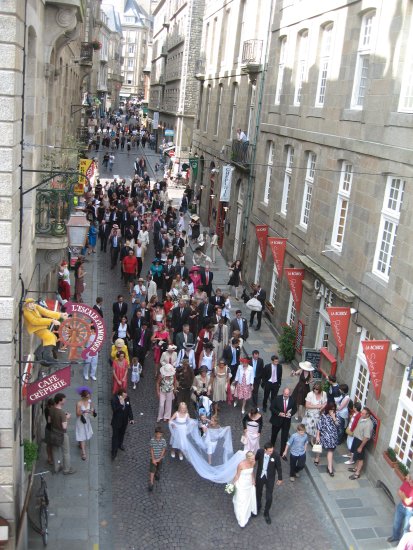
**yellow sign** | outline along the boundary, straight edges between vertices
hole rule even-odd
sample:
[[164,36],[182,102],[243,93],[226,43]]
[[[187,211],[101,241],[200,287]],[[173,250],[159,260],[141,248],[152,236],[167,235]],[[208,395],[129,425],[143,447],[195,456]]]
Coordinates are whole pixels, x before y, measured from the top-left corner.
[[74,194],[77,195],[83,195],[84,193],[84,184],[82,183],[78,183],[74,185]]
[[86,185],[87,181],[84,175],[87,175],[87,173],[92,164],[93,160],[91,159],[80,159],[79,164],[79,170],[78,170],[83,176],[79,175],[78,179],[78,183],[84,185]]

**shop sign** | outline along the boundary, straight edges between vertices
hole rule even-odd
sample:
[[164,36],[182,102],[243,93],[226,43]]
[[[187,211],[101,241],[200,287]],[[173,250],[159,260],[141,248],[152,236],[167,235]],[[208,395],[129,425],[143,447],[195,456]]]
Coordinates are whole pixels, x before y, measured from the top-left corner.
[[79,175],[78,178],[78,183],[81,184],[86,185],[87,181],[85,177],[83,176],[87,176],[90,180],[93,174],[93,166],[92,168],[93,160],[91,159],[81,159],[79,160],[79,164],[78,171],[84,175]]
[[344,360],[345,350],[350,320],[351,313],[349,307],[327,307],[326,310],[328,314],[330,319],[330,323],[339,354],[342,361]]
[[325,301],[325,307],[331,307],[333,303],[334,296],[333,292],[318,279],[314,279],[314,287],[317,297],[317,299],[321,299],[321,297],[324,297]]
[[303,282],[305,275],[305,269],[289,268],[285,268],[285,272],[287,277],[295,305],[296,311],[299,312],[301,306],[303,287]]
[[[70,315],[80,314],[87,317],[93,323],[95,330],[95,338],[89,347],[85,347],[80,356],[84,359],[90,356],[95,356],[101,350],[106,338],[106,327],[103,318],[92,308],[85,304],[69,302],[65,306],[66,312]],[[67,324],[70,329],[70,323],[74,324],[70,317],[68,320],[63,321],[61,325]],[[68,344],[70,343],[64,342]]]
[[198,174],[198,167],[199,161],[198,157],[192,157],[190,158],[189,159],[189,164],[192,171],[192,179],[194,182],[197,178]]
[[267,225],[256,225],[256,234],[259,244],[263,261],[265,261],[266,255],[266,251],[267,241],[269,226]]
[[376,397],[378,399],[380,398],[382,385],[387,357],[390,341],[388,340],[364,340],[362,343],[363,351],[365,355],[367,362]]
[[221,191],[220,194],[220,202],[230,202],[230,194],[231,190],[232,178],[234,168],[230,165],[224,165],[222,171]]
[[280,280],[282,277],[283,270],[285,251],[286,249],[287,239],[283,238],[279,238],[269,237],[268,242],[271,248],[278,277]]
[[153,114],[152,125],[152,129],[154,130],[158,128],[159,124],[159,112],[154,112]]
[[165,136],[173,137],[174,135],[174,130],[172,129],[165,129],[164,133],[164,137]]
[[28,385],[27,390],[27,404],[31,405],[45,399],[69,386],[71,381],[71,365],[59,370],[48,376]]

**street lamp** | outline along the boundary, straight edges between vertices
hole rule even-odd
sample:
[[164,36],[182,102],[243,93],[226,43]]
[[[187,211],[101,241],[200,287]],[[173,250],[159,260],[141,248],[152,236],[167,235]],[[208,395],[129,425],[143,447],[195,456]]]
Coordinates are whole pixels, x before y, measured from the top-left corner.
[[70,264],[72,267],[78,258],[82,249],[85,245],[88,231],[90,227],[90,223],[83,212],[76,212],[71,214],[70,218],[66,225],[70,252]]

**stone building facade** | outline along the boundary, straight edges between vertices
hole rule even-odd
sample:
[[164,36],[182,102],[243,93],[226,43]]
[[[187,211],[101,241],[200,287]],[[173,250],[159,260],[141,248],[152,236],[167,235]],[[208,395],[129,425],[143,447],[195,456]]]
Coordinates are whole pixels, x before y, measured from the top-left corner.
[[[413,460],[413,382],[410,377],[413,353],[413,290],[412,203],[411,180],[413,175],[412,154],[413,71],[408,53],[413,42],[413,3],[399,0],[364,0],[357,2],[330,2],[327,9],[323,3],[279,2],[274,13],[256,156],[253,204],[244,259],[246,281],[260,281],[267,292],[266,312],[277,333],[281,333],[283,324],[299,325],[303,335],[303,352],[295,354],[298,361],[305,357],[305,349],[321,351],[320,367],[326,372],[335,370],[339,382],[348,384],[351,397],[370,407],[378,422],[378,439],[369,445],[367,475],[375,481],[381,479],[394,493],[400,481],[383,459],[383,452],[390,446],[404,465],[410,468]],[[304,269],[303,293],[300,311],[296,307],[286,275],[277,272],[269,245],[263,260],[256,236],[256,226],[267,226],[269,237],[287,239],[284,268]],[[388,340],[394,346],[389,348],[379,398],[361,344],[367,340]],[[340,358],[327,311],[328,306],[353,307],[343,362]]]
[[158,143],[165,141],[174,143],[177,158],[188,158],[198,97],[198,84],[195,78],[195,68],[200,55],[202,26],[202,20],[204,9],[204,0],[160,0],[153,12],[154,24],[152,54],[151,83],[149,102],[149,115],[152,120],[154,111],[159,113],[159,123],[157,131]]

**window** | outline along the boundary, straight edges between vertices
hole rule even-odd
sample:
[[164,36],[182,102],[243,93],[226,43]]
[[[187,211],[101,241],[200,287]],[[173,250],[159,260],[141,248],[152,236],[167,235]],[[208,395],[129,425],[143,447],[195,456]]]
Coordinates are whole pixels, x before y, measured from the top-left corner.
[[362,22],[359,41],[354,79],[351,107],[357,109],[362,109],[366,92],[369,71],[370,57],[371,52],[374,45],[376,20],[376,15],[374,11],[371,11],[364,15]]
[[357,354],[356,363],[351,394],[353,400],[361,403],[362,407],[366,405],[368,393],[369,393],[370,380],[370,376],[362,345],[362,341],[374,339],[366,329],[362,328]]
[[331,329],[330,321],[329,316],[326,310],[326,305],[328,305],[324,296],[321,296],[320,301],[319,313],[319,317],[315,342],[315,348],[319,349],[323,347],[328,348],[329,337]]
[[258,252],[257,259],[255,274],[255,280],[254,278],[255,283],[259,283],[260,281],[260,277],[262,265],[262,256],[260,248],[258,248]]
[[346,222],[348,211],[352,180],[353,173],[353,169],[352,165],[343,160],[341,171],[339,188],[335,214],[332,237],[331,245],[335,248],[341,251],[343,243]]
[[208,127],[208,121],[210,108],[211,92],[211,87],[212,86],[208,85],[207,90],[207,95],[205,109],[204,127],[204,131],[206,132]]
[[247,139],[251,139],[251,137],[253,133],[253,126],[255,122],[254,117],[255,104],[256,94],[256,87],[255,83],[250,85],[249,95],[248,118]]
[[409,381],[406,375],[404,376],[396,414],[396,418],[393,429],[390,445],[395,451],[398,459],[410,469],[413,462],[413,381]]
[[128,48],[129,54],[133,54],[135,51],[135,45],[133,44],[129,44]]
[[133,68],[134,60],[135,59],[132,58],[128,59],[128,68]]
[[215,114],[215,122],[214,127],[215,125],[214,135],[218,134],[219,125],[221,110],[222,100],[223,86],[221,83],[218,88],[217,106]]
[[410,30],[407,48],[404,49],[405,53],[403,74],[398,111],[404,112],[413,113],[413,57],[408,53],[412,51],[413,45],[413,16],[411,16]]
[[273,269],[272,278],[271,282],[270,293],[270,302],[273,307],[275,307],[276,303],[276,299],[278,287],[278,278],[276,268],[274,264]]
[[327,80],[328,76],[328,72],[330,60],[333,25],[331,24],[323,28],[322,37],[321,50],[320,55],[318,84],[317,89],[315,107],[322,107],[324,104]]
[[308,31],[304,31],[299,37],[298,61],[297,65],[296,78],[294,100],[294,105],[298,106],[301,104],[302,92],[302,86],[307,77],[307,68],[308,46]]
[[292,293],[290,292],[289,304],[288,306],[287,317],[286,321],[289,326],[294,326],[296,318],[296,310],[295,303],[293,299]]
[[284,37],[280,39],[280,55],[278,69],[278,74],[276,87],[275,100],[275,104],[279,104],[281,99],[281,95],[283,83],[284,73],[286,58],[286,49],[287,39],[288,38]]
[[398,226],[403,199],[405,181],[395,177],[389,176],[385,192],[376,248],[373,267],[373,272],[387,282],[389,278],[397,233]]
[[314,178],[315,172],[316,155],[310,152],[308,155],[307,166],[305,180],[303,200],[301,212],[300,224],[303,228],[307,229],[309,221],[313,191]]
[[238,83],[234,82],[232,88],[232,105],[230,121],[229,132],[228,139],[232,139],[234,132],[236,120],[237,103],[238,97]]
[[268,141],[267,144],[268,157],[267,158],[267,169],[265,186],[263,202],[267,204],[269,203],[271,187],[271,181],[273,166],[274,149],[274,145],[272,141]]
[[289,193],[291,182],[292,171],[294,155],[294,148],[291,146],[287,146],[287,158],[284,178],[284,182],[282,198],[281,207],[281,213],[285,215],[287,214],[288,202]]

